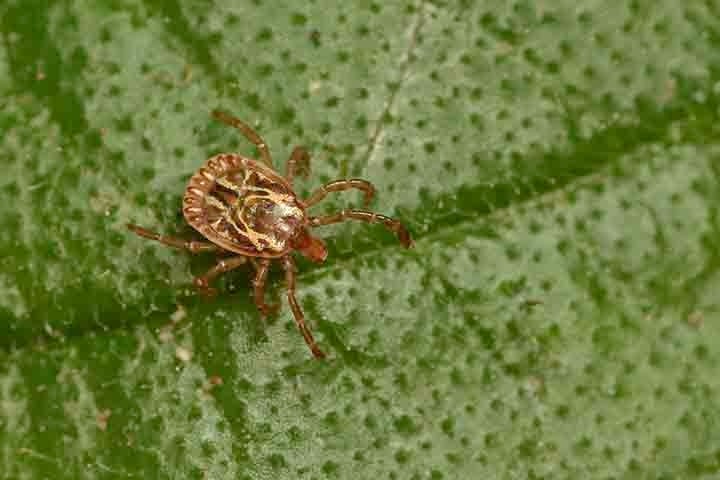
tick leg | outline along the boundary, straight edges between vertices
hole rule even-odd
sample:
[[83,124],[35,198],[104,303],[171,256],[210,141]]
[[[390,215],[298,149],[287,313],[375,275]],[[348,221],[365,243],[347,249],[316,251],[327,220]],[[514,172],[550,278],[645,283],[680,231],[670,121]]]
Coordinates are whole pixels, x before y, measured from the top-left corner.
[[393,232],[398,238],[400,242],[405,248],[409,248],[413,246],[413,241],[408,230],[404,226],[401,222],[392,218],[373,212],[362,210],[356,210],[344,210],[338,213],[317,217],[310,217],[310,226],[315,227],[341,222],[347,220],[356,220],[371,223],[380,223]]
[[343,179],[330,182],[320,187],[312,193],[308,199],[304,201],[306,207],[310,207],[324,199],[329,192],[337,192],[352,189],[357,189],[363,191],[364,195],[364,206],[368,206],[375,193],[375,188],[370,182],[360,179]]
[[236,128],[251,142],[256,145],[260,153],[262,161],[272,168],[273,166],[271,156],[267,145],[261,137],[247,124],[235,117],[219,110],[213,110],[212,115],[214,118],[228,125]]
[[286,179],[292,184],[294,178],[296,174],[303,176],[306,176],[309,171],[310,156],[305,148],[301,146],[296,146],[288,159],[286,165]]
[[138,235],[142,237],[157,241],[163,244],[174,248],[185,249],[193,253],[211,252],[220,250],[218,246],[210,242],[192,241],[185,240],[177,237],[165,236],[151,231],[139,226],[132,224],[127,224],[127,228]]
[[254,300],[258,309],[264,317],[277,311],[279,304],[266,304],[264,299],[265,293],[265,284],[271,261],[270,259],[263,259],[253,263],[256,268],[256,275],[253,281],[254,293]]
[[295,297],[296,279],[296,271],[294,262],[291,256],[287,255],[282,259],[285,270],[287,286],[287,298],[294,316],[295,321],[306,343],[310,349],[314,357],[320,359],[324,358],[326,355],[317,345],[309,328],[305,322],[304,315]]
[[247,262],[247,258],[243,256],[237,256],[221,260],[203,275],[195,278],[193,283],[204,295],[211,296],[215,295],[216,291],[215,289],[209,286],[212,281],[222,274],[239,267]]

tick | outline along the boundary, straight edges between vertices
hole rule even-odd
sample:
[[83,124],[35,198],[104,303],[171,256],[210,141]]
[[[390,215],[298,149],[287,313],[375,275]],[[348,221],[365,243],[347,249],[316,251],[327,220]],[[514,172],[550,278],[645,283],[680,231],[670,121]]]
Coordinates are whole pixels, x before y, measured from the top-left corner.
[[316,189],[308,198],[301,200],[293,190],[293,179],[302,169],[307,172],[310,156],[302,146],[295,147],[287,161],[285,176],[280,175],[274,168],[269,150],[265,142],[250,126],[238,119],[221,111],[215,111],[211,114],[216,119],[238,129],[260,152],[260,161],[234,153],[222,153],[209,158],[190,179],[183,196],[182,209],[186,221],[206,239],[202,241],[190,240],[162,235],[133,224],[127,224],[128,228],[139,236],[160,242],[165,245],[194,253],[215,252],[225,256],[204,274],[194,278],[194,285],[202,293],[213,296],[217,291],[209,285],[219,276],[249,262],[254,268],[253,292],[254,302],[263,317],[277,310],[278,306],[265,304],[265,283],[271,263],[275,260],[280,261],[284,269],[287,286],[287,299],[298,328],[315,358],[322,358],[326,355],[317,345],[296,299],[296,268],[292,253],[296,250],[312,261],[321,263],[325,261],[328,253],[324,242],[312,234],[313,228],[350,220],[381,224],[394,233],[405,248],[410,248],[413,244],[410,233],[398,220],[367,210],[347,209],[328,215],[312,216],[308,210],[321,201],[330,193],[356,189],[364,193],[364,207],[368,206],[376,190],[370,182],[360,179],[341,179],[330,182]]

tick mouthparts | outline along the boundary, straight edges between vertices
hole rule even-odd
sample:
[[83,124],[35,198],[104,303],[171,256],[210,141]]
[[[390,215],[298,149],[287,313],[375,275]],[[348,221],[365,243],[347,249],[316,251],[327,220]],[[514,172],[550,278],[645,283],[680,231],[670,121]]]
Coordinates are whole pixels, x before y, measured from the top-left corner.
[[298,250],[299,252],[310,260],[317,263],[322,263],[326,260],[328,253],[325,243],[320,239],[311,235],[305,230],[300,236],[295,239],[294,244],[294,248]]
[[312,262],[319,263],[323,263],[327,259],[328,253],[326,246],[324,242],[318,238],[314,237],[310,237],[311,241],[309,246],[305,253]]

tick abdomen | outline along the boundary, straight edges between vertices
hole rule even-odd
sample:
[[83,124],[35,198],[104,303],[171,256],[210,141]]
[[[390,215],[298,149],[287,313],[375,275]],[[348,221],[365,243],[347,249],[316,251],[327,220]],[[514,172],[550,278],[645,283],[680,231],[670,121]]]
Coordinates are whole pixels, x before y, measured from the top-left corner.
[[206,237],[227,249],[244,255],[274,258],[282,255],[290,249],[289,241],[305,221],[305,213],[287,182],[273,171],[250,159],[234,154],[221,154],[211,158],[190,179],[183,202],[183,212],[188,223]]

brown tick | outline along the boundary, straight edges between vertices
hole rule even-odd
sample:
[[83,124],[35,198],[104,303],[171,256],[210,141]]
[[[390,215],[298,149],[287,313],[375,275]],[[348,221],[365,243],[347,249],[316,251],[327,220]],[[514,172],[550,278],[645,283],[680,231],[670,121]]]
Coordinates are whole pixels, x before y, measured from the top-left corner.
[[403,247],[410,248],[413,242],[407,229],[397,220],[367,210],[349,209],[328,215],[309,216],[308,209],[324,199],[328,193],[356,189],[364,192],[364,202],[367,207],[376,190],[368,181],[360,179],[343,179],[330,182],[318,188],[306,200],[300,200],[292,189],[293,178],[299,169],[309,167],[309,155],[303,147],[295,147],[288,160],[284,177],[275,171],[267,145],[252,128],[240,120],[220,111],[213,111],[213,117],[236,128],[250,141],[256,145],[261,157],[260,161],[232,153],[219,154],[210,158],[190,179],[183,198],[183,213],[187,222],[208,241],[187,240],[161,235],[129,223],[129,229],[140,236],[157,241],[174,248],[185,249],[193,253],[214,252],[233,255],[222,259],[206,273],[194,279],[194,284],[202,293],[213,295],[216,291],[209,285],[216,277],[249,262],[255,267],[254,300],[263,317],[276,310],[278,306],[265,304],[265,283],[272,260],[280,260],[284,268],[287,285],[287,297],[297,325],[305,341],[316,358],[322,358],[326,355],[317,345],[305,321],[303,313],[295,297],[296,269],[291,253],[296,250],[314,262],[324,262],[328,252],[323,241],[311,234],[311,228],[352,220],[381,224],[396,234]]

